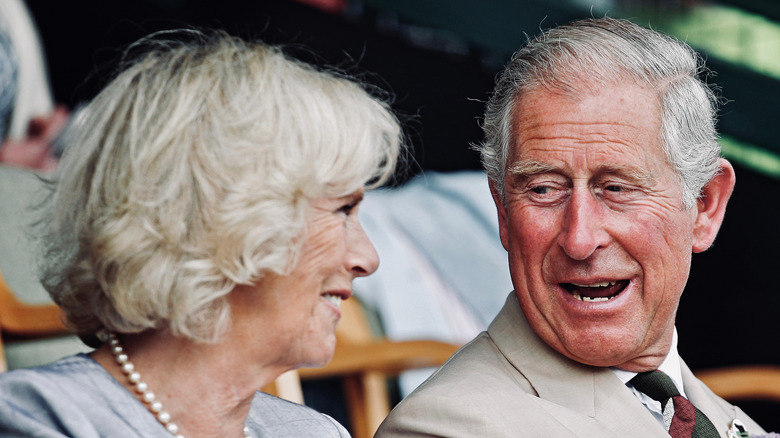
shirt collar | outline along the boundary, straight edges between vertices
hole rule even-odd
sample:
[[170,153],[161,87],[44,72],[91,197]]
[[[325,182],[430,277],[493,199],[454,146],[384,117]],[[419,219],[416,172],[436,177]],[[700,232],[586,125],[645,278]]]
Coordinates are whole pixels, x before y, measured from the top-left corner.
[[[682,396],[686,396],[683,385],[680,357],[677,348],[678,337],[676,327],[673,329],[673,338],[670,350],[666,357],[658,368],[661,371],[668,375],[676,385]],[[618,369],[614,367],[610,369],[624,384],[631,380],[638,373]]]

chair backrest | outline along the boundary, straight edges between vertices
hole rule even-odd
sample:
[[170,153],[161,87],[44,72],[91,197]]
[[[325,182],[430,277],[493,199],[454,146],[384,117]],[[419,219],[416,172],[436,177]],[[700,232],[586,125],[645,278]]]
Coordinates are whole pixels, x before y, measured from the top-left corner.
[[68,332],[62,321],[61,310],[54,304],[31,305],[19,300],[11,291],[0,271],[0,373],[7,369],[2,339],[3,334],[8,334],[30,338],[47,337]]
[[371,438],[380,424],[389,413],[391,408],[391,399],[386,380],[407,370],[441,366],[460,346],[432,340],[393,341],[374,335],[361,303],[354,297],[341,304],[342,319],[337,329],[337,343],[334,356],[330,363],[321,368],[304,368],[297,371],[301,379],[310,379],[336,377],[342,380],[347,409],[350,419],[349,427],[353,438]]
[[300,379],[297,370],[291,370],[279,376],[272,382],[261,389],[263,392],[300,404],[304,404],[303,392]]
[[696,376],[701,380],[714,392],[721,397],[732,402],[751,400],[752,401],[760,400],[780,402],[780,366],[760,365],[745,365],[719,368],[696,371]]

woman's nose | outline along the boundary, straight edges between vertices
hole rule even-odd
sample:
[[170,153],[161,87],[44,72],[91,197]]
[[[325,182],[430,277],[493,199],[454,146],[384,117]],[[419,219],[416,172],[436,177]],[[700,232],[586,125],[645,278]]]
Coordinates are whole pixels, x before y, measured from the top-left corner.
[[375,248],[359,222],[356,221],[356,225],[349,230],[350,235],[348,245],[349,245],[346,263],[347,263],[347,269],[356,277],[368,276],[377,270],[379,263],[379,258]]

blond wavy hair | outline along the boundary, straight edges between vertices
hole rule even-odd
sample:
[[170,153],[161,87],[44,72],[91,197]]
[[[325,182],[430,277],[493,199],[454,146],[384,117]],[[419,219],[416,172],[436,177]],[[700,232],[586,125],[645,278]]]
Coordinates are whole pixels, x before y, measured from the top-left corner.
[[55,302],[64,309],[68,324],[84,338],[103,330],[127,333],[169,328],[174,334],[203,342],[215,342],[226,332],[231,312],[225,297],[237,284],[252,284],[268,272],[286,273],[297,261],[301,237],[305,235],[310,199],[323,196],[341,196],[363,187],[374,188],[391,178],[403,145],[400,127],[386,100],[347,76],[321,70],[286,56],[281,49],[215,32],[185,31],[153,35],[129,47],[123,71],[77,116],[67,140],[67,149],[54,180],[50,198],[42,280]]

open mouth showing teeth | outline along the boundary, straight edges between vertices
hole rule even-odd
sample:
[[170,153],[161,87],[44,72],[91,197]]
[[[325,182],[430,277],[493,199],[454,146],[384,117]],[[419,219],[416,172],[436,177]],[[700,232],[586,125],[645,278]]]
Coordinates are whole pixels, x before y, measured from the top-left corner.
[[619,280],[615,281],[603,281],[589,284],[567,283],[563,283],[562,287],[568,291],[572,296],[583,302],[605,302],[618,296],[627,286],[629,282],[628,280]]
[[328,294],[323,295],[323,297],[335,307],[339,309],[342,301],[342,297],[338,295]]

